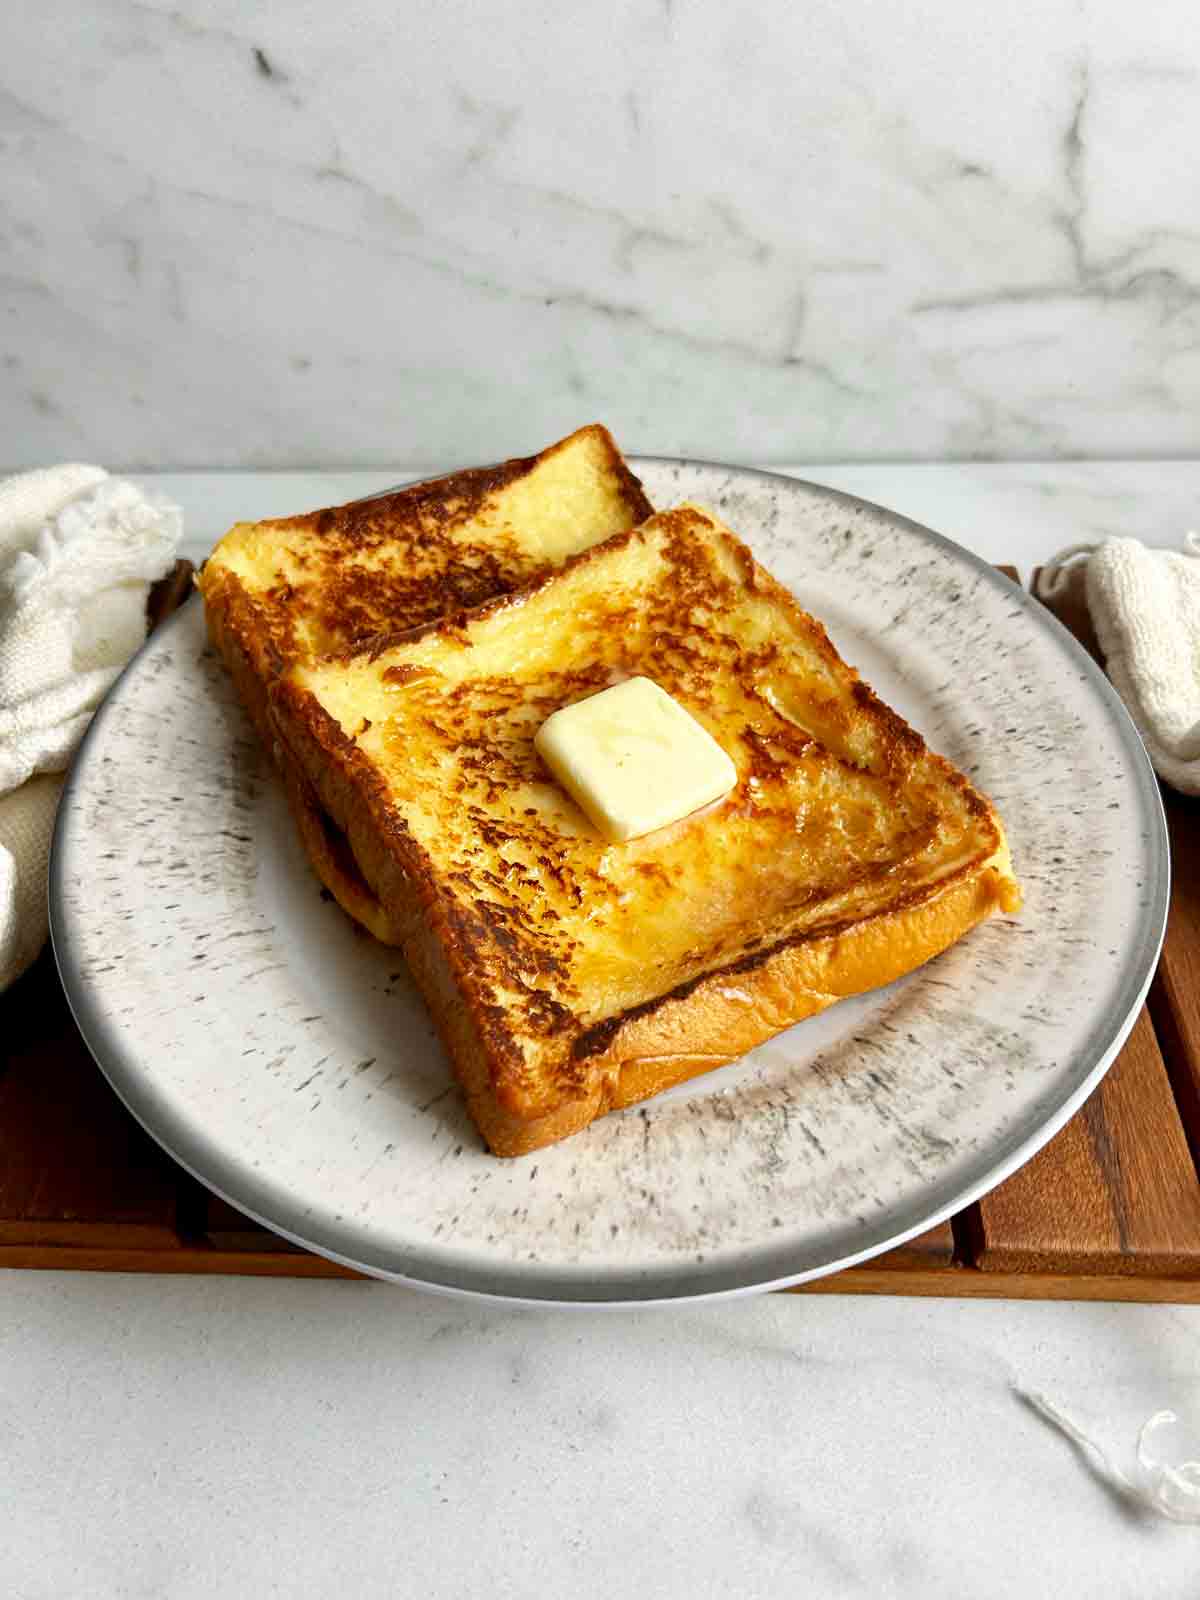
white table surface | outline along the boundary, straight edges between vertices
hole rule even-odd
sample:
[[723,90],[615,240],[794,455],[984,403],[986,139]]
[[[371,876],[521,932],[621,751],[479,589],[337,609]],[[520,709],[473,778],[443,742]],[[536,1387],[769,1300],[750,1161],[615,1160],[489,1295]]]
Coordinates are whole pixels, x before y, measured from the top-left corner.
[[[1016,1391],[1042,1390],[1098,1436],[1128,1470],[1139,1423],[1164,1405],[1180,1412],[1182,1440],[1200,1455],[1200,1308],[778,1296],[655,1312],[593,1314],[516,1311],[361,1283],[45,1274],[0,1274],[0,1594],[13,1600],[58,1600],[65,1596],[513,1596],[1013,1596],[1193,1597],[1200,1593],[1200,1530],[1151,1519],[1125,1506]],[[893,505],[993,559],[1029,567],[1065,544],[1124,533],[1167,544],[1200,521],[1200,463],[806,468],[803,474]],[[191,555],[201,555],[230,522],[348,499],[409,475],[397,472],[160,474],[144,479],[183,503]]]

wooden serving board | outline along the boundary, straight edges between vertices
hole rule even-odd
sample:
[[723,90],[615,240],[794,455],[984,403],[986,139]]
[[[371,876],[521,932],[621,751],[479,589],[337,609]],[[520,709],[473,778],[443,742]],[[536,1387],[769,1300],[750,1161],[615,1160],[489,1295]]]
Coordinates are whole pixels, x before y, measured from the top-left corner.
[[[1151,995],[1118,1059],[1083,1109],[1030,1163],[982,1201],[897,1250],[797,1291],[1200,1302],[1200,805],[1163,789],[1172,843],[1174,883],[1168,933]],[[0,998],[0,1265],[33,1268],[340,1277],[359,1276],[283,1240],[235,1211],[180,1169],[136,1124],[107,1086],[71,1019],[49,948],[21,981]],[[190,569],[185,562],[151,596],[151,626],[188,596]],[[1065,623],[1097,653],[1079,587],[1054,606]]]

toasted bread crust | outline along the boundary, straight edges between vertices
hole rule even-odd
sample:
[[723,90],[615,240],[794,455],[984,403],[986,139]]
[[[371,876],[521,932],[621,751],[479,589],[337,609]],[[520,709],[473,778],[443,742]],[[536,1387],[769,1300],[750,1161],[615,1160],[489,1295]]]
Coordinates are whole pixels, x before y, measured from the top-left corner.
[[[343,659],[346,670],[367,666],[407,695],[428,674],[421,648],[457,655],[482,640],[488,622],[518,611],[537,616],[537,597],[556,594],[574,573],[602,597],[619,553],[651,538],[670,546],[689,607],[701,597],[700,581],[689,576],[687,540],[701,533],[721,547],[743,585],[816,660],[835,688],[811,706],[827,737],[899,789],[916,770],[953,805],[966,843],[953,863],[933,877],[888,883],[896,858],[855,868],[857,912],[827,916],[770,937],[746,935],[740,950],[698,955],[687,980],[590,1023],[575,1012],[557,933],[520,910],[500,922],[496,871],[484,867],[476,889],[465,858],[433,861],[406,823],[374,756],[326,708],[297,671],[283,676],[272,693],[272,713],[285,743],[341,829],[347,831],[365,878],[394,915],[405,905],[403,946],[449,1048],[476,1122],[497,1155],[523,1154],[576,1131],[607,1110],[632,1103],[728,1061],[840,998],[889,982],[944,949],[982,918],[1019,902],[999,822],[986,799],[873,694],[842,661],[822,628],[709,514],[686,507],[574,558],[556,576],[536,579],[517,596],[496,598],[469,615],[458,615]],[[519,816],[469,808],[466,830],[482,829],[491,859],[502,841],[544,840],[544,829],[523,837]],[[744,789],[770,777],[771,740],[760,751],[746,730]],[[791,763],[803,759],[814,741],[779,724],[770,735]],[[497,1003],[496,989],[516,983],[520,1007]],[[503,767],[497,797],[522,776]],[[469,731],[458,724],[454,737],[470,752]],[[870,888],[886,902],[872,910]],[[524,1055],[534,1045],[535,1066]]]
[[654,511],[606,429],[593,423],[533,456],[453,473],[381,496],[295,517],[236,525],[222,540],[197,579],[207,604],[227,591],[226,601],[240,616],[246,652],[253,668],[268,684],[286,662],[357,647],[382,631],[406,630],[518,588],[540,570],[553,568],[562,556],[523,540],[519,530],[507,524],[504,511],[523,481],[548,481],[559,463],[587,456],[599,471],[605,495],[620,512],[599,526],[585,524],[563,553],[646,519]]
[[211,578],[204,597],[208,634],[226,663],[237,692],[263,744],[280,773],[291,813],[307,856],[318,879],[344,910],[384,944],[399,945],[401,932],[358,871],[351,850],[339,847],[312,787],[289,755],[281,749],[270,713],[268,687],[283,665],[257,628],[254,604],[234,575],[224,572]]
[[[981,873],[967,874],[928,897],[924,903],[885,913],[835,934],[796,942],[766,952],[755,970],[745,973],[735,965],[711,974],[682,996],[668,997],[636,1018],[620,1019],[604,1050],[594,1056],[583,1094],[529,1117],[478,1091],[470,1108],[490,1148],[499,1156],[521,1156],[573,1134],[609,1111],[626,1108],[731,1062],[796,1023],[809,1018],[842,999],[883,986],[938,955],[989,915],[1012,906],[1009,881],[999,868],[989,868]],[[468,1070],[475,1081],[481,1077],[481,1064],[473,1059]]]
[[473,1119],[494,1155],[521,1156],[578,1132],[598,1117],[644,1100],[740,1057],[778,1033],[847,997],[884,986],[938,955],[989,915],[1020,905],[1002,841],[985,867],[969,866],[879,915],[763,949],[705,974],[702,979],[577,1035],[572,1051],[581,1066],[576,1093],[541,1101],[513,1090],[502,1064],[515,1050],[505,1017],[497,1018],[470,978],[474,951],[439,901],[436,869],[391,813],[377,773],[319,704],[285,680],[273,697],[293,755],[319,788],[321,802],[348,832],[366,875],[393,904],[407,904],[411,913],[397,942],[401,945],[453,1063]]
[[[278,743],[268,705],[270,685],[292,661],[306,657],[313,636],[326,648],[348,648],[385,630],[397,634],[519,586],[547,564],[497,531],[472,525],[505,491],[583,443],[593,451],[624,510],[619,525],[634,526],[654,511],[607,430],[593,423],[533,456],[453,473],[367,501],[233,529],[198,576],[210,637],[227,665],[238,694],[283,779],[290,808],[307,855],[318,878],[346,912],[385,944],[401,944],[402,928],[363,877],[346,840],[333,831],[310,783]],[[253,591],[222,555],[226,543],[265,532],[307,573],[307,584],[288,581],[282,570],[270,586]],[[613,530],[583,520],[580,536],[596,538]]]
[[[491,1149],[502,1156],[525,1153],[518,1134],[528,1121],[503,1110],[496,1096],[496,1065],[513,1055],[513,1043],[498,1030],[475,986],[461,984],[460,939],[440,895],[433,865],[386,804],[377,775],[355,745],[310,695],[284,680],[274,690],[287,757],[313,784],[322,805],[348,837],[355,856],[378,901],[390,907],[399,944],[450,1057],[471,1116]],[[298,716],[289,715],[286,706],[299,695],[304,697]],[[541,1145],[563,1136],[548,1130]]]
[[362,875],[348,837],[333,822],[331,815],[321,806],[318,795],[288,751],[279,749],[277,760],[292,815],[310,864],[319,880],[345,913],[384,945],[402,946],[405,928],[379,900]]
[[252,599],[235,575],[225,570],[204,570],[196,580],[203,596],[207,631],[212,642],[224,660],[238,695],[267,751],[273,753],[275,735],[269,707],[269,686],[285,664],[283,658],[269,650],[266,640],[256,626],[257,614]]

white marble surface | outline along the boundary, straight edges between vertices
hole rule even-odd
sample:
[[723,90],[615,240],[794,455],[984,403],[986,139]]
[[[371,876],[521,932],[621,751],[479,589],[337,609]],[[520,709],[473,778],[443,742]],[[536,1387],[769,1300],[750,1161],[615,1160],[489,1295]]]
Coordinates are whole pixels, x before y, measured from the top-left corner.
[[[1045,1391],[1131,1468],[1137,1427],[1159,1407],[1175,1408],[1192,1455],[1200,1454],[1200,1308],[779,1296],[650,1313],[536,1313],[427,1297],[381,1285],[12,1273],[0,1276],[0,1592],[23,1600],[131,1596],[168,1600],[417,1595],[733,1597],[797,1594],[940,1600],[1076,1595],[1118,1600],[1189,1600],[1198,1590],[1200,1530],[1146,1518],[1115,1497],[1068,1442],[1035,1415],[1013,1387]],[[875,496],[996,559],[1006,556],[1027,568],[1063,544],[1116,531],[1173,543],[1200,508],[1200,464],[810,469],[808,475]],[[181,499],[197,556],[233,519],[311,507],[393,481],[395,468],[376,474],[169,474],[149,480]]]
[[8,10],[0,69],[0,303],[4,308],[0,467],[78,456],[117,466],[383,464],[495,459],[600,415],[632,450],[779,461],[1194,454],[1200,442],[1200,259],[1195,152],[1200,136],[1200,37],[1191,0],[1045,0],[1037,6],[836,0],[729,8],[715,0],[515,7],[494,0],[247,7],[234,0],[45,0]]
[[282,1596],[597,1597],[783,1596],[1000,1600],[1066,1595],[1121,1600],[1189,1600],[1200,1572],[1200,1529],[1150,1520],[1127,1509],[1012,1389],[1013,1380],[1049,1393],[1100,1434],[1128,1466],[1139,1423],[1164,1403],[1200,1422],[1200,1309],[912,1301],[782,1296],[674,1312],[590,1316],[483,1309],[378,1285],[18,1274],[0,1284],[0,1403],[5,1421],[0,1467],[3,1590],[21,1600],[124,1595],[169,1600]]

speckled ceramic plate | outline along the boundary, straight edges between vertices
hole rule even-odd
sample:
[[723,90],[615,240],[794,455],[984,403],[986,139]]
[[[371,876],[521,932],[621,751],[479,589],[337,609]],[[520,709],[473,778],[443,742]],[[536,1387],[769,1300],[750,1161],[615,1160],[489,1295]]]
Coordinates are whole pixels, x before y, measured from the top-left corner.
[[1166,836],[1155,781],[1132,725],[1102,676],[1059,624],[1004,579],[959,547],[885,510],[779,475],[648,460],[638,466],[657,505],[692,497],[715,508],[828,627],[844,656],[935,745],[992,795],[1006,822],[1027,905],[1018,919],[993,920],[908,979],[799,1025],[737,1063],[525,1159],[500,1162],[482,1149],[400,956],[355,933],[336,906],[323,901],[294,839],[284,800],[204,634],[200,603],[192,602],[146,644],[95,718],[63,798],[51,869],[54,944],[74,1013],[99,1062],[130,1109],[182,1164],[243,1210],[310,1248],[379,1276],[439,1289],[538,1302],[648,1302],[728,1294],[815,1278],[884,1250],[956,1211],[1026,1161],[1079,1106],[1115,1055],[1143,999],[1162,939],[1169,884]]

